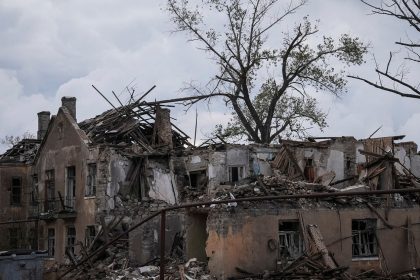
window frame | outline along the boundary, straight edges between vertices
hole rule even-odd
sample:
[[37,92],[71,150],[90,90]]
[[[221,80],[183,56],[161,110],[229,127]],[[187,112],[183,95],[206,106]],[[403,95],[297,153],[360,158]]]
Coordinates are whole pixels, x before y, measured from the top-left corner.
[[95,225],[87,225],[85,231],[85,245],[88,249],[91,246],[96,236],[97,232]]
[[55,199],[56,201],[55,192],[55,169],[50,169],[45,171],[45,178],[44,182],[45,186],[45,210],[50,211],[48,210],[52,210],[54,211],[58,209],[55,209]]
[[85,197],[94,197],[96,196],[97,182],[96,177],[97,179],[97,164],[95,163],[90,163],[86,165],[88,166],[87,167],[86,185],[85,192]]
[[[75,254],[76,236],[76,229],[74,225],[70,225],[72,226],[67,226],[66,244],[66,248],[70,248],[69,249],[73,254],[73,255]],[[70,234],[70,231],[74,231],[74,234]]]
[[66,208],[74,209],[75,205],[76,189],[76,168],[73,164],[72,166],[67,166],[65,169],[65,204]]
[[54,257],[55,255],[55,228],[48,228],[47,231],[47,248],[48,256],[50,257]]
[[[301,226],[299,220],[280,220],[278,223],[278,260],[294,260],[303,255],[304,249],[305,249],[303,235],[302,237]],[[293,254],[290,254],[290,250],[286,248],[289,246],[282,244],[282,240],[288,240],[288,242],[292,241],[294,243],[297,238],[298,244],[293,244],[295,250],[294,250]],[[283,226],[286,227],[285,223],[286,224],[293,224],[294,229],[282,229]],[[289,256],[284,255],[283,250],[285,249],[289,254]]]
[[[228,179],[230,183],[235,183],[245,178],[245,165],[231,165],[229,166],[228,167]],[[237,168],[237,175],[238,179],[234,181],[233,178],[233,168]]]
[[[352,234],[352,260],[370,259],[374,259],[378,258],[378,243],[376,234],[377,226],[377,219],[369,218],[364,219],[351,219],[352,225],[351,224]],[[365,223],[365,229],[361,228],[362,223]],[[358,227],[355,230],[354,226],[357,222]]]
[[[19,207],[22,206],[22,176],[12,176],[11,180],[10,199],[10,205]],[[17,185],[15,184],[15,180],[19,180],[19,184]]]

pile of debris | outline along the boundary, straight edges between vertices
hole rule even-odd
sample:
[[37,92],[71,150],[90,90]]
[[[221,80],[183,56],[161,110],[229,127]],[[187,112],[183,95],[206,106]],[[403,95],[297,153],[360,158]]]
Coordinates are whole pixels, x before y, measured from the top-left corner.
[[242,276],[228,278],[231,280],[242,279],[262,279],[291,280],[289,279],[301,280],[305,279],[318,280],[332,279],[339,280],[361,280],[365,279],[388,280],[394,279],[401,280],[407,280],[418,279],[413,272],[409,272],[396,275],[390,275],[386,276],[379,274],[374,270],[369,270],[355,275],[351,275],[345,271],[347,271],[348,267],[339,267],[331,268],[325,265],[322,261],[322,254],[317,254],[313,255],[303,255],[292,262],[282,269],[273,272],[265,271],[259,274],[251,274],[239,268],[236,268],[237,272],[244,275]]
[[[158,106],[145,105],[137,101],[124,106],[116,107],[105,112],[93,118],[85,120],[77,124],[84,131],[91,141],[97,144],[104,143],[116,145],[121,147],[128,146],[132,144],[136,144],[147,152],[153,152],[160,144],[160,142],[168,142],[164,139],[159,139],[156,129],[159,124],[158,116],[162,114],[163,109]],[[169,123],[173,127],[172,134],[172,138],[173,148],[182,148],[192,145],[188,142],[189,136],[173,124]]]
[[[346,197],[344,192],[359,191],[368,191],[369,187],[363,184],[352,186],[342,189],[337,189],[328,185],[324,185],[319,183],[310,183],[303,181],[292,181],[282,175],[276,176],[260,176],[252,178],[248,178],[246,183],[226,187],[220,186],[213,199],[214,201],[230,199],[264,196],[273,196],[290,195],[309,194],[331,192],[343,192],[343,197],[330,197],[316,200],[303,198],[297,199],[288,199],[287,202],[301,208],[310,208],[317,207],[336,208],[349,206],[356,207],[365,207],[367,203],[378,206],[385,202],[386,198],[378,196],[360,197],[352,196]],[[251,206],[256,203],[261,205],[261,202],[250,202],[242,202],[240,205]],[[200,195],[197,200],[203,201],[208,199],[207,195]],[[269,202],[274,205],[278,202],[274,200]],[[227,207],[221,204],[219,207]]]
[[[199,280],[208,280],[213,279],[210,275],[206,263],[197,261],[198,260],[194,258],[185,263],[178,259],[166,260],[167,264],[165,270],[165,279]],[[130,268],[111,271],[108,272],[106,277],[102,279],[117,280],[124,279],[128,280],[135,279],[158,279],[159,277],[160,268],[155,265],[146,265],[148,266],[134,267],[136,268],[130,267]],[[159,262],[157,260],[157,265]]]

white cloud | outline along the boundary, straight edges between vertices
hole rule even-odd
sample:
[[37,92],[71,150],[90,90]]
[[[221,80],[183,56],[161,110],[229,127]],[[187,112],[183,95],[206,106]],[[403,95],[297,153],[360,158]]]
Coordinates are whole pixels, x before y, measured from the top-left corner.
[[[94,116],[111,107],[90,86],[94,83],[114,104],[118,104],[111,93],[113,89],[118,95],[131,80],[138,96],[156,84],[156,89],[148,96],[147,100],[174,98],[180,96],[180,88],[190,80],[206,81],[216,69],[214,63],[194,45],[187,42],[183,34],[169,32],[172,28],[167,14],[163,9],[165,1],[128,0],[123,2],[110,0],[68,1],[2,0],[0,4],[0,120],[0,139],[6,135],[20,135],[26,131],[36,132],[36,113],[47,109],[56,114],[62,96],[77,96],[78,120]],[[376,90],[358,81],[349,81],[349,92],[340,99],[321,93],[315,94],[323,109],[329,112],[329,125],[324,134],[333,135],[353,135],[358,138],[367,137],[380,125],[384,127],[375,135],[406,134],[408,139],[420,143],[420,133],[416,126],[420,117],[420,107],[417,100],[409,100]],[[298,20],[309,13],[311,19],[320,19],[320,35],[326,34],[335,37],[342,33],[350,33],[372,43],[372,50],[379,62],[386,61],[389,50],[396,50],[394,42],[405,36],[406,27],[389,18],[368,15],[369,10],[358,1],[350,0],[327,0],[311,2],[293,17]],[[210,112],[204,103],[198,106],[199,116],[198,140],[218,123],[226,123],[230,116],[225,114],[226,107],[222,101],[215,101],[210,107]],[[195,120],[194,106],[186,115],[181,108],[172,109],[178,126],[193,136]],[[369,63],[359,68],[352,68],[351,72],[375,79],[371,58],[367,57]],[[412,77],[419,77],[419,71],[413,68]],[[293,27],[292,21],[288,21],[283,27]],[[124,93],[120,97],[127,102],[128,95]],[[320,135],[315,129],[312,134]]]

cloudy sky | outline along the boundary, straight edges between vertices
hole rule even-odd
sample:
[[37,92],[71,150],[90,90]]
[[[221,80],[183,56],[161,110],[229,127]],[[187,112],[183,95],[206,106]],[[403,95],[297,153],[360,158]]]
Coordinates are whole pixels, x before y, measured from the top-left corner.
[[[173,28],[166,11],[164,0],[92,0],[88,1],[78,0],[65,1],[43,0],[0,0],[0,138],[9,135],[20,135],[27,131],[36,134],[37,126],[36,112],[48,110],[56,114],[62,96],[77,96],[77,119],[81,120],[94,116],[111,107],[90,87],[93,83],[113,101],[112,90],[119,94],[121,99],[127,102],[128,96],[124,89],[128,84],[139,95],[155,85],[156,89],[148,96],[148,100],[180,97],[186,94],[179,90],[189,81],[206,81],[214,70],[211,60],[193,45],[182,34],[170,32]],[[420,101],[407,99],[376,90],[360,82],[351,80],[348,85],[348,93],[339,99],[325,93],[315,93],[321,105],[328,114],[329,127],[322,134],[314,129],[313,136],[331,136],[352,135],[358,138],[366,138],[378,127],[383,126],[376,136],[406,134],[406,139],[420,143]],[[369,9],[356,0],[313,0],[292,17],[297,23],[305,14],[320,21],[320,34],[335,36],[342,33],[349,33],[360,38],[371,45],[370,52],[375,53],[377,61],[386,61],[389,51],[399,51],[393,42],[407,37],[408,28],[390,18],[369,15]],[[228,117],[223,106],[216,102],[199,106],[199,139],[211,131],[215,124],[227,122]],[[188,133],[193,136],[195,110],[186,113],[180,107],[172,110],[176,123]],[[364,66],[350,69],[351,73],[373,78],[373,56],[368,55]],[[420,70],[411,68],[411,77],[420,77]],[[0,152],[6,150],[2,145]]]

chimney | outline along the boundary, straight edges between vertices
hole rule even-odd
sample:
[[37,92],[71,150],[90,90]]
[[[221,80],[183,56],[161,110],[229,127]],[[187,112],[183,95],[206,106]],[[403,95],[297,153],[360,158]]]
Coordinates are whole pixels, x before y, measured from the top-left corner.
[[44,137],[47,131],[50,119],[50,112],[48,111],[42,111],[37,114],[38,116],[38,127],[37,138],[38,140],[42,140]]
[[65,96],[61,98],[62,103],[62,107],[66,107],[70,113],[71,115],[74,119],[76,122],[76,97],[67,97]]
[[154,144],[160,145],[164,145],[170,148],[171,149],[173,148],[172,135],[172,126],[170,120],[170,110],[166,108],[162,108],[158,106],[157,105],[156,111],[154,129]]

